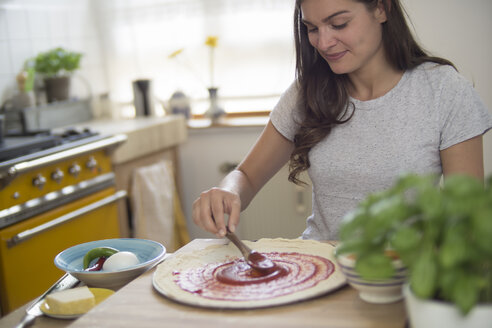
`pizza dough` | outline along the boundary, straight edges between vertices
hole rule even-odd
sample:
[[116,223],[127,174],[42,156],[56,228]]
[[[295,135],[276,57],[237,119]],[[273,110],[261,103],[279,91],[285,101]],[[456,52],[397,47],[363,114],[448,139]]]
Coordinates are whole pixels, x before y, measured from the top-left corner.
[[261,239],[256,242],[244,241],[249,247],[270,257],[276,264],[288,267],[289,274],[284,277],[256,284],[236,285],[229,285],[218,281],[214,274],[219,268],[230,262],[241,265],[243,260],[240,251],[231,243],[224,245],[212,245],[199,251],[178,253],[159,265],[153,277],[153,285],[161,294],[177,302],[203,307],[238,309],[243,308],[254,308],[275,306],[304,300],[325,294],[344,285],[346,281],[333,255],[334,246],[329,244],[311,240]]

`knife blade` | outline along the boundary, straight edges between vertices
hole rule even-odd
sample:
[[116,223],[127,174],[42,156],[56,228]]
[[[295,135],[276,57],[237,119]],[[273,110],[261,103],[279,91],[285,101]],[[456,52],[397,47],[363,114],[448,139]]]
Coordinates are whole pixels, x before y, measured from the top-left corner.
[[20,322],[15,328],[22,328],[30,326],[34,323],[35,319],[43,314],[40,308],[41,305],[47,295],[53,292],[71,288],[76,286],[80,281],[76,278],[68,273],[63,276],[44,293],[33,301],[26,309],[26,313]]

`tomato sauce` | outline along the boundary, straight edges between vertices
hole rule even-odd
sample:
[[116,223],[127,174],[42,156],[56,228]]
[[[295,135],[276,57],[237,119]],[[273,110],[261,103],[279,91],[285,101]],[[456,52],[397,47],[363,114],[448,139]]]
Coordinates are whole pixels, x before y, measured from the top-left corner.
[[185,270],[175,275],[175,282],[181,289],[209,299],[237,301],[260,300],[273,298],[297,292],[314,286],[329,277],[334,272],[334,264],[329,260],[319,256],[289,252],[272,252],[265,253],[266,257],[272,260],[275,265],[274,270],[265,272],[254,270],[242,259],[220,263],[211,263],[203,266]]

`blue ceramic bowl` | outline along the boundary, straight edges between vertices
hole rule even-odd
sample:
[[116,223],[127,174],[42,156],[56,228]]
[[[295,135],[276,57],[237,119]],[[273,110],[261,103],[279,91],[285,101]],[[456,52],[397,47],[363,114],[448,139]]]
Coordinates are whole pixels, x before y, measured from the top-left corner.
[[[94,241],[77,245],[69,248],[63,251],[56,256],[54,262],[58,268],[72,275],[89,286],[116,289],[121,287],[152,267],[163,259],[166,253],[165,247],[161,244],[157,242],[149,240],[132,238],[119,238],[117,239],[109,239]],[[105,247],[103,246],[116,248],[120,251],[129,251],[134,253],[138,258],[140,263],[134,266],[117,271],[110,272],[106,271],[83,271],[83,259],[86,253],[90,250],[97,247]]]

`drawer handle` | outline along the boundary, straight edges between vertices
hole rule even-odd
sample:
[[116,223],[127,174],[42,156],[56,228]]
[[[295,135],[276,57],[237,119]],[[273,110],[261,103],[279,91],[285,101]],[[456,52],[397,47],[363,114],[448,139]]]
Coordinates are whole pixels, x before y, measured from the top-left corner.
[[9,248],[14,246],[36,235],[61,224],[69,221],[117,201],[127,196],[127,191],[121,190],[114,194],[90,204],[86,206],[75,210],[50,221],[40,225],[34,228],[26,230],[17,234],[7,241],[7,245]]

